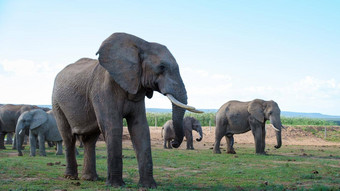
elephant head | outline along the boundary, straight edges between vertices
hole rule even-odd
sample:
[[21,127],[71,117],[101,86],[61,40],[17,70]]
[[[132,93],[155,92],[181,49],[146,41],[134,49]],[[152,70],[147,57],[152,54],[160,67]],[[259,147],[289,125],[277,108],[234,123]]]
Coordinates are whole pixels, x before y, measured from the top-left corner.
[[195,140],[199,142],[202,140],[203,136],[202,128],[199,120],[198,120],[193,117],[189,117],[191,118],[190,122],[191,122],[192,129],[198,132],[200,137]]
[[23,140],[25,134],[25,130],[28,128],[31,130],[38,128],[40,126],[45,123],[48,119],[47,113],[44,111],[40,109],[34,109],[32,110],[23,112],[20,116],[16,127],[16,134],[17,140],[16,138],[17,144],[17,149],[20,157],[21,156],[22,156],[21,148]]
[[270,120],[271,125],[274,130],[276,131],[277,145],[275,145],[275,148],[280,148],[282,144],[281,131],[283,127],[281,122],[280,115],[281,112],[279,107],[277,103],[271,100],[272,101],[266,101],[258,99],[256,99],[251,102],[250,103],[248,107],[248,112],[258,121],[264,124],[266,120]]
[[135,36],[124,33],[115,33],[103,42],[98,52],[100,65],[105,68],[116,83],[130,95],[134,95],[143,93],[150,99],[153,95],[153,91],[157,91],[166,96],[172,101],[172,116],[176,137],[172,144],[172,146],[176,148],[180,146],[184,136],[183,129],[183,117],[186,109],[191,111],[198,112],[194,107],[187,106],[187,95],[185,87],[180,74],[178,65],[174,57],[166,47],[160,44],[148,42]]

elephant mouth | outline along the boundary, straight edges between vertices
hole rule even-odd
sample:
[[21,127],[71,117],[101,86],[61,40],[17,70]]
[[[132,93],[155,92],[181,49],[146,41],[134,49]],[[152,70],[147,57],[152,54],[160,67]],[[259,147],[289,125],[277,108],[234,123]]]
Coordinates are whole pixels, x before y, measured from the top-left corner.
[[192,112],[197,113],[203,113],[205,112],[196,109],[196,108],[182,103],[176,99],[170,94],[165,94],[171,102],[175,105],[177,105],[177,106]]

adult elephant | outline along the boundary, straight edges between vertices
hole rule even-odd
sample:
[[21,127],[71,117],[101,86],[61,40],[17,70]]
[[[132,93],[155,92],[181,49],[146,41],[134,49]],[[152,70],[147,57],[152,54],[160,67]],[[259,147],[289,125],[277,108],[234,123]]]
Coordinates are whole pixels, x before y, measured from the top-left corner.
[[25,130],[29,128],[30,148],[30,156],[36,156],[37,140],[39,140],[39,150],[40,156],[46,156],[45,147],[45,141],[56,142],[57,144],[57,150],[56,155],[62,155],[62,139],[57,126],[55,118],[52,111],[45,112],[44,110],[40,109],[35,109],[28,111],[26,111],[20,115],[16,128],[17,145],[18,155],[21,156],[23,155],[21,149],[21,148],[25,134]]
[[96,165],[95,144],[100,133],[103,134],[107,146],[108,160],[108,171],[107,184],[113,186],[121,186],[125,184],[122,178],[122,145],[123,117],[127,120],[128,128],[137,157],[140,177],[139,184],[144,187],[157,187],[153,177],[153,167],[151,154],[150,135],[145,112],[145,96],[152,98],[153,91],[157,91],[166,96],[173,102],[173,108],[172,115],[176,137],[172,143],[172,147],[179,147],[183,139],[183,118],[185,109],[198,112],[195,108],[187,106],[187,93],[179,72],[179,68],[175,59],[167,48],[160,44],[148,42],[135,36],[124,33],[114,33],[103,42],[98,52],[99,56],[98,60],[86,58],[81,59],[63,69],[56,77],[54,86],[52,99],[56,120],[66,148],[66,159],[67,163],[65,177],[71,179],[77,179],[78,175],[75,149],[76,135],[80,136],[84,146],[84,161],[82,179],[89,180],[95,180],[99,177],[96,172]]
[[[187,142],[187,148],[188,150],[192,150],[194,149],[193,144],[193,137],[192,132],[193,130],[197,132],[198,132],[200,137],[195,140],[198,141],[198,142],[202,140],[203,136],[202,128],[200,123],[196,118],[192,117],[185,117],[183,120],[183,128],[184,132]],[[172,147],[170,143],[171,140],[175,139],[175,133],[174,129],[173,122],[172,120],[169,120],[163,125],[162,130],[162,136],[164,140],[164,148],[168,148],[171,149]],[[163,129],[164,131],[164,136],[163,133]]]
[[[4,145],[4,138],[7,133],[14,132],[16,127],[17,121],[19,117],[23,112],[38,108],[37,106],[31,105],[19,105],[7,104],[0,107],[0,149],[6,149]],[[16,148],[16,138],[14,138],[14,141],[13,148]]]
[[280,148],[282,144],[281,136],[281,132],[282,126],[280,118],[280,111],[279,107],[277,103],[273,101],[265,101],[260,99],[256,99],[250,102],[230,101],[221,106],[216,115],[216,120],[215,141],[213,151],[215,153],[221,153],[220,148],[220,142],[223,136],[225,136],[227,144],[227,153],[234,154],[236,153],[233,147],[234,141],[233,135],[247,132],[251,130],[254,136],[256,152],[258,154],[265,154],[265,134],[266,136],[265,125],[267,120],[270,120],[271,123],[276,132],[277,144],[274,148]]

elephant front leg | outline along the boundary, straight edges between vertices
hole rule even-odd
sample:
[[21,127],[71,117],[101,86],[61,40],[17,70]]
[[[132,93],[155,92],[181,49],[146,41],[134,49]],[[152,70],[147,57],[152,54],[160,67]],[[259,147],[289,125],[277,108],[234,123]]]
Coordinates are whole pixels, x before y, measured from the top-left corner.
[[[123,126],[122,121],[119,123],[115,124],[111,126],[111,129],[107,128],[105,128],[105,137],[107,146],[108,160],[107,158],[108,167],[108,171],[107,180],[106,184],[111,186],[118,187],[126,185],[122,178],[122,172],[123,168],[122,159],[122,140]],[[85,144],[84,142],[84,145],[86,148]]]
[[93,133],[92,135],[88,136],[82,136],[82,141],[84,145],[84,165],[83,170],[82,179],[94,181],[98,179],[98,176],[96,172],[96,157],[95,146],[98,138],[100,134],[100,131],[96,132],[98,133]]
[[229,134],[225,136],[227,145],[227,153],[230,154],[236,154],[236,153],[233,147],[234,143],[234,139],[233,134]]
[[256,154],[265,154],[265,147],[264,143],[265,135],[265,129],[260,126],[262,125],[257,124],[253,124],[252,126],[251,124],[251,129],[254,136],[255,146]]
[[[132,117],[127,120],[128,123],[128,127],[132,142],[134,146],[137,157],[140,177],[139,184],[141,187],[156,188],[156,183],[153,177],[153,167],[151,151],[150,134],[149,129],[146,118],[144,112],[142,112],[136,116]],[[141,110],[145,112],[145,109]]]
[[194,150],[193,145],[193,139],[192,132],[186,132],[185,137],[186,135],[187,143],[187,150]]
[[45,145],[45,136],[40,134],[38,137],[39,143],[39,150],[40,156],[46,156]]
[[33,135],[33,133],[30,133],[29,137],[30,147],[30,156],[36,156],[36,148],[37,140],[36,136]]

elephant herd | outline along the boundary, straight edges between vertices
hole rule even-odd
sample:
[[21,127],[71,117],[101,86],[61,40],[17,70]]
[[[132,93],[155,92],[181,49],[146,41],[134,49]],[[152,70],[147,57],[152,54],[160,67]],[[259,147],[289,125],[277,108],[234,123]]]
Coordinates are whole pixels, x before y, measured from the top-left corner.
[[[45,147],[45,141],[49,142],[53,142],[57,144],[57,155],[62,155],[62,139],[57,126],[53,113],[53,111],[47,108],[40,108],[36,106],[32,105],[16,105],[8,104],[0,107],[0,149],[5,149],[4,142],[4,138],[7,133],[15,132],[15,136],[13,144],[13,149],[17,149],[19,156],[22,156],[22,146],[26,135],[29,136],[30,150],[30,156],[36,156],[37,141],[38,142],[38,146],[41,156],[46,156]],[[12,139],[12,137],[7,136],[7,139]]]
[[[65,147],[66,161],[65,179],[78,179],[78,174],[75,143],[78,138],[84,144],[84,159],[81,178],[85,180],[97,180],[95,144],[100,134],[103,135],[107,148],[107,177],[106,184],[112,186],[125,186],[123,179],[122,145],[123,119],[126,119],[129,133],[137,158],[140,178],[139,185],[143,187],[156,188],[156,183],[153,177],[153,165],[151,151],[150,134],[145,111],[145,97],[152,98],[154,90],[169,98],[172,105],[172,120],[165,123],[163,127],[164,133],[164,148],[178,148],[181,144],[185,135],[187,142],[187,149],[194,149],[193,142],[192,130],[198,131],[200,137],[196,141],[201,141],[203,137],[202,127],[198,119],[184,116],[186,110],[197,113],[203,113],[194,107],[187,105],[187,92],[179,71],[179,67],[175,59],[166,46],[153,42],[149,42],[135,36],[124,33],[114,33],[103,41],[97,53],[99,55],[98,59],[83,58],[67,66],[56,75],[52,95],[52,111],[45,111],[36,106],[20,105],[5,105],[0,107],[0,148],[4,149],[4,137],[7,132],[16,132],[16,139],[19,155],[22,155],[21,148],[24,135],[28,133],[31,146],[31,156],[35,155],[36,144],[38,139],[40,155],[46,156],[44,149],[45,141],[52,141],[57,143],[57,154],[62,154],[61,139]],[[216,123],[215,140],[213,152],[220,153],[220,139],[225,135],[227,142],[227,153],[235,153],[233,146],[234,140],[233,135],[250,131],[254,134],[256,153],[265,154],[265,124],[268,119],[277,132],[277,149],[281,146],[281,131],[280,110],[276,102],[257,99],[249,102],[230,101],[223,105],[216,114]]]

